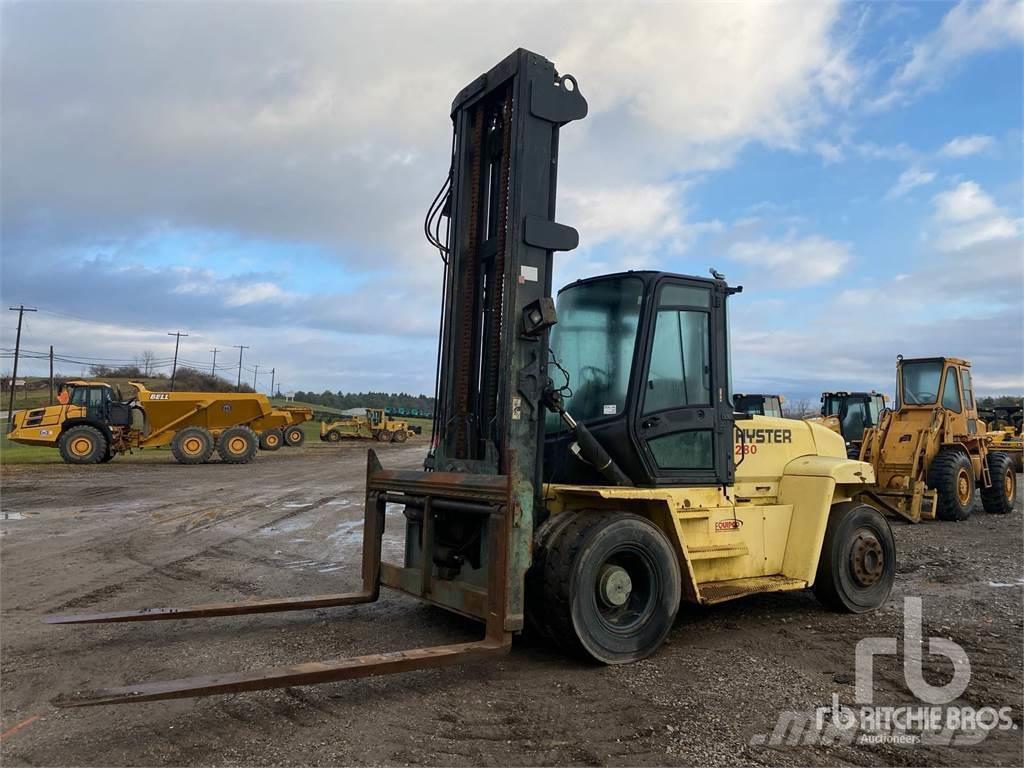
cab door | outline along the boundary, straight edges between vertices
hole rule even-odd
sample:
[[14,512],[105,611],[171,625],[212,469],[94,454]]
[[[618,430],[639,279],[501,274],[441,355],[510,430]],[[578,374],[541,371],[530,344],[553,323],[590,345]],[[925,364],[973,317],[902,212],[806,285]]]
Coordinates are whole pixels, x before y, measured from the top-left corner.
[[656,283],[646,320],[647,353],[635,406],[635,419],[642,457],[657,484],[721,484],[731,482],[733,471],[732,408],[728,401],[725,291],[715,283],[667,276]]

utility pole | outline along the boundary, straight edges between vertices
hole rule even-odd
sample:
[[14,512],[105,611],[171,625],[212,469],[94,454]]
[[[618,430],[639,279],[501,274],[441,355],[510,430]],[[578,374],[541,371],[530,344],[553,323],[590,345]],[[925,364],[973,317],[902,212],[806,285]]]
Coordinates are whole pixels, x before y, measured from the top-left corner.
[[231,345],[235,348],[239,349],[238,377],[236,388],[236,391],[240,391],[241,383],[242,366],[242,362],[243,350],[250,347],[243,345]]
[[210,350],[213,354],[213,361],[211,370],[211,374],[216,377],[216,357],[219,350],[215,348]]
[[25,311],[34,312],[38,310],[35,308],[26,308],[23,304],[16,307],[9,307],[10,311],[19,311],[14,357],[12,377],[10,382],[11,386],[8,420],[9,427],[13,426],[13,419],[15,391],[20,348],[20,340],[22,329],[23,315]]
[[259,366],[257,363],[254,368],[254,379],[253,388],[255,392],[257,389],[257,382],[258,370]]
[[188,337],[188,334],[184,334],[179,331],[177,332],[169,332],[167,335],[176,337],[174,359],[172,367],[172,375],[170,383],[170,391],[174,391],[175,378],[176,372],[176,366],[180,341],[181,336]]
[[271,374],[272,376],[270,392],[270,397],[273,398],[275,394],[274,387],[275,374],[276,368],[272,368]]
[[54,352],[53,345],[50,345],[49,350],[49,404],[53,405],[54,397]]

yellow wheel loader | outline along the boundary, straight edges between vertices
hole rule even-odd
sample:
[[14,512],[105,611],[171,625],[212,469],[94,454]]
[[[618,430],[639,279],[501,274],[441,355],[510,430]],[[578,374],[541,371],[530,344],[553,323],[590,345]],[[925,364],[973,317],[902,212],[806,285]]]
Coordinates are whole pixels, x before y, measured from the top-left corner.
[[974,397],[969,361],[955,358],[906,359],[897,357],[897,409],[882,413],[878,426],[865,430],[859,458],[871,464],[877,479],[877,488],[865,492],[864,497],[880,509],[915,523],[925,518],[958,521],[969,518],[975,501],[975,491],[979,488],[984,511],[994,514],[1006,514],[1014,508],[1016,492],[1016,476],[1013,458],[1007,453],[993,450],[992,437],[979,419]]
[[[276,441],[285,442],[290,430],[302,431],[297,425],[312,418],[312,409],[301,407],[274,409],[265,395],[252,393],[152,392],[141,383],[131,382],[136,394],[126,400],[110,385],[102,382],[70,381],[64,385],[67,402],[41,408],[14,412],[9,440],[25,444],[57,448],[64,462],[72,464],[93,464],[107,462],[119,454],[141,449],[169,446],[176,461],[185,464],[203,464],[216,452],[225,463],[246,463],[255,456],[262,436],[272,435]],[[268,443],[264,447],[272,451],[275,447]]]
[[344,439],[372,439],[382,442],[405,443],[410,435],[420,434],[421,428],[405,421],[388,416],[384,408],[367,408],[364,416],[348,416],[329,422],[321,422],[320,435],[321,441],[336,443]]
[[[569,651],[606,665],[632,662],[654,654],[673,627],[681,601],[706,605],[757,594],[812,589],[828,608],[856,613],[873,610],[887,600],[897,568],[892,533],[884,515],[856,498],[875,482],[871,465],[847,458],[843,438],[818,424],[735,413],[729,389],[728,303],[739,290],[715,272],[711,279],[651,271],[617,273],[575,282],[552,298],[553,254],[577,245],[577,231],[554,220],[559,128],[585,116],[588,108],[576,80],[537,54],[520,49],[469,84],[452,103],[453,153],[445,182],[428,213],[425,230],[444,261],[444,291],[433,437],[422,471],[385,469],[370,449],[367,464],[361,589],[351,592],[49,618],[49,623],[172,620],[334,607],[375,602],[384,586],[481,622],[479,640],[155,683],[137,683],[60,698],[62,705],[128,703],[330,682],[501,657],[527,625]],[[399,562],[382,561],[383,528],[397,523],[406,540]],[[401,516],[385,515],[389,506],[401,508]]]
[[876,392],[852,392],[838,391],[822,393],[820,422],[830,429],[842,435],[846,442],[848,454],[851,458],[858,458],[866,429],[878,426],[882,415],[886,409],[887,396]]

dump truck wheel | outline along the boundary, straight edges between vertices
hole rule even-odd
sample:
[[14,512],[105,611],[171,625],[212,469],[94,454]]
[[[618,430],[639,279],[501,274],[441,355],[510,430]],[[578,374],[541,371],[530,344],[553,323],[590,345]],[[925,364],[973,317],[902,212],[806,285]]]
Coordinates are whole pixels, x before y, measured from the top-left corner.
[[284,435],[284,440],[286,445],[292,447],[299,447],[305,442],[305,433],[299,426],[292,426],[285,430]]
[[108,450],[107,440],[99,430],[87,425],[79,425],[69,429],[61,435],[58,445],[60,454],[64,462],[70,464],[94,464],[102,461]]
[[171,443],[172,454],[179,463],[190,465],[196,465],[206,463],[214,451],[214,438],[208,430],[200,427],[188,427],[176,433]]
[[238,464],[247,463],[255,457],[258,447],[258,442],[255,434],[250,428],[243,426],[233,426],[223,431],[217,442],[217,451],[224,463]]
[[392,438],[392,433],[387,430],[378,430],[375,434],[375,438],[380,442],[390,442]]
[[336,430],[331,430],[326,433],[326,439],[328,442],[335,443],[340,442],[342,435]]
[[408,438],[407,432],[404,430],[398,430],[392,434],[392,441],[398,443],[404,443]]
[[281,448],[285,442],[284,436],[280,429],[268,429],[259,435],[259,449],[266,451],[275,451]]
[[954,449],[942,449],[932,462],[928,475],[928,486],[937,491],[936,514],[937,519],[949,521],[962,521],[969,518],[974,499],[975,483],[973,468],[970,459],[964,452]]
[[998,452],[988,453],[987,461],[992,483],[990,487],[981,489],[981,496],[983,507],[986,513],[993,514],[1006,514],[1012,512],[1015,504],[1016,496],[1016,476],[1013,458],[1009,454]]
[[100,463],[108,463],[113,460],[115,454],[109,447],[104,455],[100,460]]
[[895,545],[890,526],[882,514],[870,506],[853,502],[836,505],[830,513],[813,588],[814,593],[826,607],[839,612],[861,613],[877,609],[888,597],[894,582],[896,560]]
[[679,606],[681,589],[679,565],[671,545],[661,530],[639,515],[617,512],[579,513],[546,542],[543,555],[542,602],[547,630],[560,646],[606,664],[628,663],[647,657],[659,647],[671,629]]

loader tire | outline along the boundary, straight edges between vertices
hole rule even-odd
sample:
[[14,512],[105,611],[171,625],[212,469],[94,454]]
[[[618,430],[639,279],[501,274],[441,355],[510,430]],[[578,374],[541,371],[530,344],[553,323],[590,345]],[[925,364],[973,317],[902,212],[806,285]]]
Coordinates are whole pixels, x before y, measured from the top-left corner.
[[217,451],[223,462],[233,464],[242,464],[247,463],[255,457],[258,447],[258,441],[255,434],[249,427],[239,425],[228,428],[222,432],[217,442]]
[[540,548],[541,571],[533,581],[541,591],[526,603],[543,611],[545,631],[563,648],[605,664],[620,664],[636,661],[654,653],[671,630],[680,603],[681,581],[678,560],[667,538],[659,528],[640,516],[621,512],[586,512],[573,514],[571,519],[548,535]]
[[97,428],[86,425],[77,425],[64,432],[59,439],[58,446],[61,457],[65,463],[83,465],[100,463],[109,449],[105,436]]
[[259,449],[266,451],[275,451],[280,449],[285,443],[284,435],[280,429],[275,428],[266,430],[259,435]]
[[305,432],[298,426],[291,426],[284,430],[284,441],[287,446],[292,447],[299,447],[305,442]]
[[331,430],[326,433],[325,438],[327,442],[335,443],[340,442],[341,438],[342,438],[341,433],[336,430]]
[[392,442],[399,443],[404,443],[408,438],[408,433],[404,430],[398,430],[393,433],[392,438]]
[[927,486],[937,491],[936,508],[936,517],[941,520],[952,521],[963,521],[970,517],[974,501],[975,483],[973,468],[969,457],[962,451],[955,449],[944,449],[939,451],[929,468]]
[[990,487],[981,489],[981,496],[983,507],[986,513],[993,514],[1007,514],[1013,511],[1016,499],[1016,473],[1013,459],[1009,454],[998,452],[988,453],[987,460],[992,483]]
[[215,441],[211,433],[203,427],[187,427],[176,433],[171,443],[172,454],[179,463],[187,465],[196,465],[206,463],[210,458],[214,450]]
[[895,542],[889,525],[882,513],[867,505],[854,502],[846,502],[836,506],[830,511],[815,580],[812,588],[817,598],[829,609],[840,612],[861,613],[877,609],[888,598],[894,582],[896,561]]

